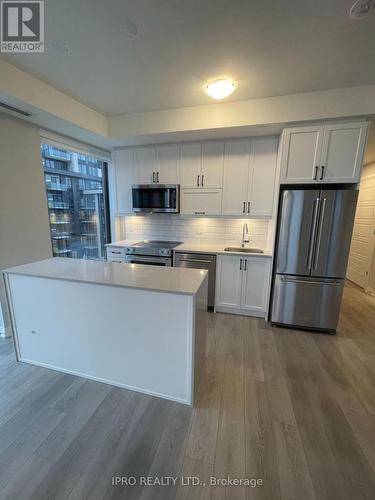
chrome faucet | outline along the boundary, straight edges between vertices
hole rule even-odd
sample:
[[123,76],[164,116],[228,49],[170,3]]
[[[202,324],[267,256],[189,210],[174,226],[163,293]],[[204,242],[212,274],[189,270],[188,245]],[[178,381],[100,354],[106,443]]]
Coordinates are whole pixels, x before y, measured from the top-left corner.
[[249,234],[247,222],[243,224],[242,235],[242,248],[246,247],[245,246],[245,243],[249,243]]

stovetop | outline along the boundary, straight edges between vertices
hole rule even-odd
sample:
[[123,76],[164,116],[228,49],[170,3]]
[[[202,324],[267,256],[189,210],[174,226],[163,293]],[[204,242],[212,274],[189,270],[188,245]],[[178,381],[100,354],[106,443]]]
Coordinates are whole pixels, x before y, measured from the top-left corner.
[[175,241],[145,240],[125,248],[125,253],[128,255],[158,256],[163,257],[171,257],[173,248],[181,244],[181,242]]
[[147,240],[145,240],[132,245],[132,247],[143,248],[151,248],[155,249],[164,248],[172,249],[181,244],[183,242],[171,241]]

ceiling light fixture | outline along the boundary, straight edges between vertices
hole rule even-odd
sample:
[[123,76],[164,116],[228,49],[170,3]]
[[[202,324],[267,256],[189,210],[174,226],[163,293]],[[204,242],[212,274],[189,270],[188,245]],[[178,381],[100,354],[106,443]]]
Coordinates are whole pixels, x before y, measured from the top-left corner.
[[207,94],[211,97],[217,100],[220,100],[225,98],[232,94],[235,89],[235,82],[228,79],[218,79],[210,83],[206,84],[205,89]]
[[350,10],[349,17],[356,18],[358,19],[364,17],[370,13],[375,7],[375,0],[357,0],[353,5]]

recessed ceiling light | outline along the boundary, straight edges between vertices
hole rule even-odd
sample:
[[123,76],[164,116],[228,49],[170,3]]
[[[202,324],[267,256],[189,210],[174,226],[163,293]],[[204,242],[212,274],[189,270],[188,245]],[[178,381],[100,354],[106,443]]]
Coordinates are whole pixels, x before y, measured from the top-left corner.
[[206,93],[211,97],[217,100],[223,99],[227,97],[232,94],[235,89],[235,82],[228,79],[219,79],[210,83],[205,86]]

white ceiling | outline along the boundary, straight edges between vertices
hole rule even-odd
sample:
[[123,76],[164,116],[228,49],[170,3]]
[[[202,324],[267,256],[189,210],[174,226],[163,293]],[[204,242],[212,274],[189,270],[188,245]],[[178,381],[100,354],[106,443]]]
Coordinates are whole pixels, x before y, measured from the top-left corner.
[[[19,54],[6,57],[9,61],[91,107],[106,114],[128,113],[199,105],[213,102],[201,89],[207,79],[227,75],[238,81],[238,90],[227,100],[240,100],[375,83],[375,13],[361,20],[348,19],[348,12],[353,0],[107,0],[47,0],[46,5],[46,52],[42,54]],[[133,22],[139,31],[136,37],[130,37],[126,29]],[[71,49],[68,53],[61,51],[61,42],[67,43]],[[58,50],[52,46],[57,39]]]

